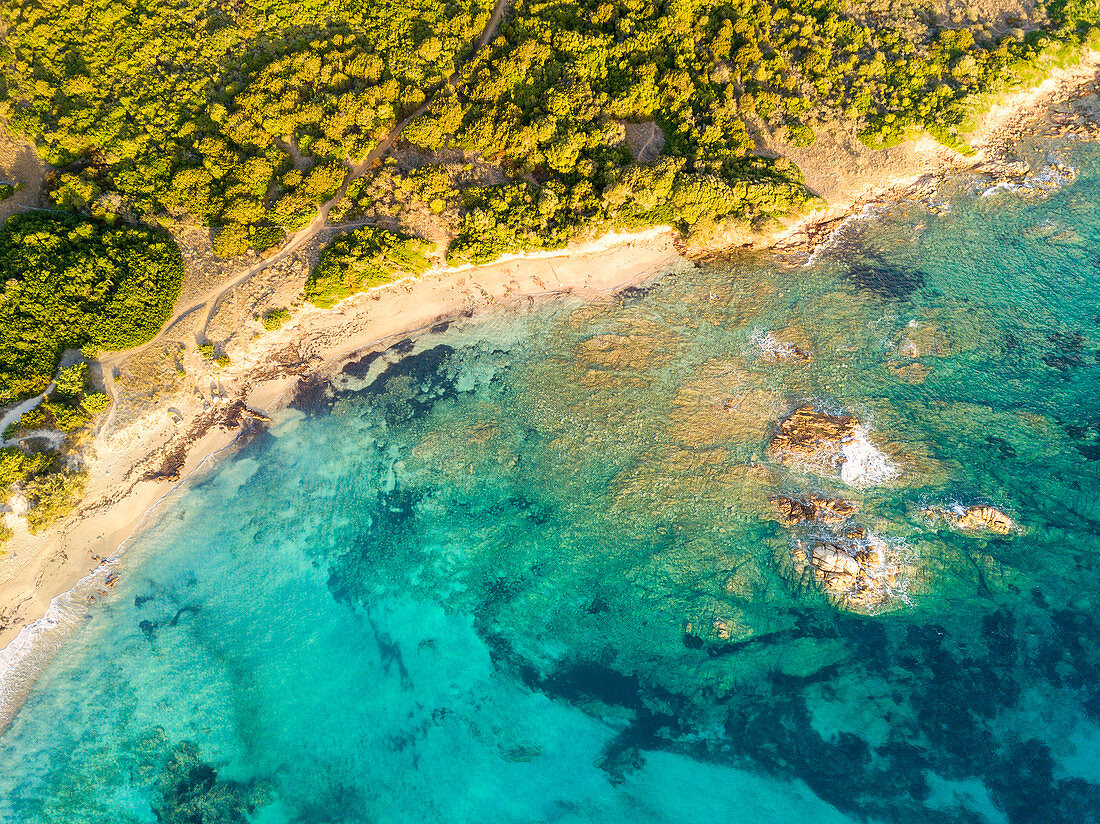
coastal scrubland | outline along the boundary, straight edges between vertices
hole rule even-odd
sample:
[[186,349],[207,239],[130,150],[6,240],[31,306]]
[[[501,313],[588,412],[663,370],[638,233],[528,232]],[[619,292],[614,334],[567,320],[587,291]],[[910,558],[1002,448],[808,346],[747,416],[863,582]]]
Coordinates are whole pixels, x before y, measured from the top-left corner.
[[[299,296],[323,309],[360,290],[424,272],[434,263],[481,264],[508,253],[564,248],[575,237],[669,225],[686,237],[758,237],[823,203],[794,162],[766,146],[806,147],[834,122],[850,123],[869,149],[885,148],[922,133],[966,154],[975,114],[999,92],[1034,83],[1100,37],[1099,0],[1059,0],[985,18],[914,0],[676,0],[657,4],[630,0],[456,0],[446,3],[371,3],[270,0],[231,6],[200,0],[136,5],[119,0],[33,0],[0,9],[0,110],[7,128],[31,140],[47,164],[40,200],[0,229],[0,405],[52,391],[10,434],[47,430],[77,438],[109,401],[102,392],[62,390],[61,357],[65,349],[121,350],[147,343],[170,317],[183,280],[183,259],[170,235],[203,226],[218,257],[230,261],[272,256],[323,212],[337,230]],[[61,512],[79,481],[79,460],[60,461],[56,447],[6,446],[2,489],[17,483],[41,512]],[[215,364],[230,366],[229,355],[199,334],[199,351]],[[260,328],[276,331],[291,315],[283,308],[260,317]],[[65,471],[63,490],[34,482]]]

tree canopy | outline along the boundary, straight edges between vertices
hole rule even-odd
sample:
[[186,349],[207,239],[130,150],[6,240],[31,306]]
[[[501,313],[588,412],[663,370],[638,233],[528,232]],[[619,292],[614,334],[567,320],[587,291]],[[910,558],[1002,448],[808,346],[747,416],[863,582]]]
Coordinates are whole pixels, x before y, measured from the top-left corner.
[[110,226],[71,215],[35,213],[10,217],[0,231],[0,404],[42,392],[55,374],[63,350],[88,345],[105,350],[119,350],[139,345],[154,337],[171,312],[182,282],[183,264],[180,252],[168,235],[143,226]]

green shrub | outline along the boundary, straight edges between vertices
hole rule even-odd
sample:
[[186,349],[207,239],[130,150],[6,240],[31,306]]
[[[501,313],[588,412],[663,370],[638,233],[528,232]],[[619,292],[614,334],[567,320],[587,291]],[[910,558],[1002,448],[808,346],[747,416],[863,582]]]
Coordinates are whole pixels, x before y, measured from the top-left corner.
[[211,342],[206,342],[198,344],[197,349],[200,355],[207,359],[213,359],[215,355],[215,345]]
[[366,227],[337,236],[322,253],[305,286],[305,298],[319,308],[329,308],[339,301],[357,292],[388,283],[405,276],[422,274],[431,264],[428,254],[432,247],[427,241],[373,227]]
[[280,329],[290,318],[290,312],[285,308],[277,308],[269,311],[264,314],[262,323],[266,331],[274,331]]
[[89,417],[87,412],[79,406],[71,406],[67,404],[55,403],[48,401],[39,406],[52,417],[53,428],[65,433],[72,433],[84,426],[87,422]]
[[105,411],[110,405],[110,398],[104,393],[92,393],[84,396],[80,402],[80,404],[90,417],[94,417]]
[[812,128],[805,124],[798,123],[787,126],[787,136],[790,143],[795,146],[800,147],[807,147],[812,145],[816,141],[816,136]]
[[31,479],[24,484],[24,492],[32,505],[27,515],[27,521],[30,532],[36,534],[74,511],[87,486],[87,470],[49,472]]
[[86,362],[79,362],[59,371],[55,379],[55,388],[53,394],[62,398],[76,398],[84,392],[88,371],[88,366]]
[[217,366],[222,367],[226,367],[231,365],[231,360],[228,355],[224,354],[220,354],[214,358],[214,362]]

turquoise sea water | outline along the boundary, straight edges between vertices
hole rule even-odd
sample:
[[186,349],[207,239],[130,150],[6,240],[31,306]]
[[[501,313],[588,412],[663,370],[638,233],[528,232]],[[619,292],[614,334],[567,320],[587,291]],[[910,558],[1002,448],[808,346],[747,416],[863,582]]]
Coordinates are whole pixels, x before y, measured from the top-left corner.
[[[124,559],[121,582],[47,668],[0,742],[0,821],[306,824],[438,822],[1072,822],[1095,821],[1100,785],[1100,149],[1048,145],[1034,150],[1076,165],[1079,179],[1044,196],[979,192],[990,184],[975,176],[951,181],[927,203],[900,204],[854,223],[807,267],[759,256],[706,265],[596,305],[561,301],[451,325],[408,346],[354,363],[330,386],[311,384],[272,427],[207,476],[166,501]],[[820,528],[778,524],[771,498],[817,494],[843,497],[861,507],[853,521],[888,545],[899,566],[886,600],[869,610],[842,609],[795,560],[795,548]],[[777,463],[765,449],[777,419],[805,402],[858,416],[896,474],[876,485]],[[1014,535],[968,534],[921,515],[922,506],[994,504],[1019,522]],[[794,342],[812,358],[777,363],[770,340]]]

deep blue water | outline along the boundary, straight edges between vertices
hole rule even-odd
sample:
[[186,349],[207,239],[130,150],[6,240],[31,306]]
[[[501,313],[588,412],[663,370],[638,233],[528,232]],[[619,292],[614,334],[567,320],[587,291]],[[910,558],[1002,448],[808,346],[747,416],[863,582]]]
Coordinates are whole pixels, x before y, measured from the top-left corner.
[[[1100,806],[1100,241],[1100,150],[1070,145],[1035,149],[1072,162],[1079,179],[1048,194],[995,191],[980,177],[952,180],[931,201],[899,204],[853,224],[807,267],[755,255],[703,266],[596,305],[562,301],[457,325],[417,341],[412,352],[365,360],[303,397],[233,458],[165,503],[123,560],[121,582],[47,668],[0,742],[0,821],[334,824],[345,822],[958,822],[1086,822]],[[832,598],[796,558],[826,528],[780,525],[773,497],[838,496],[860,506],[851,522],[877,539],[894,567],[872,606]],[[863,482],[779,462],[766,448],[779,419],[803,403],[856,415],[890,471]],[[922,515],[922,507],[991,503],[1019,523],[1014,534],[966,533]],[[771,340],[794,343],[811,358],[774,362]]]

